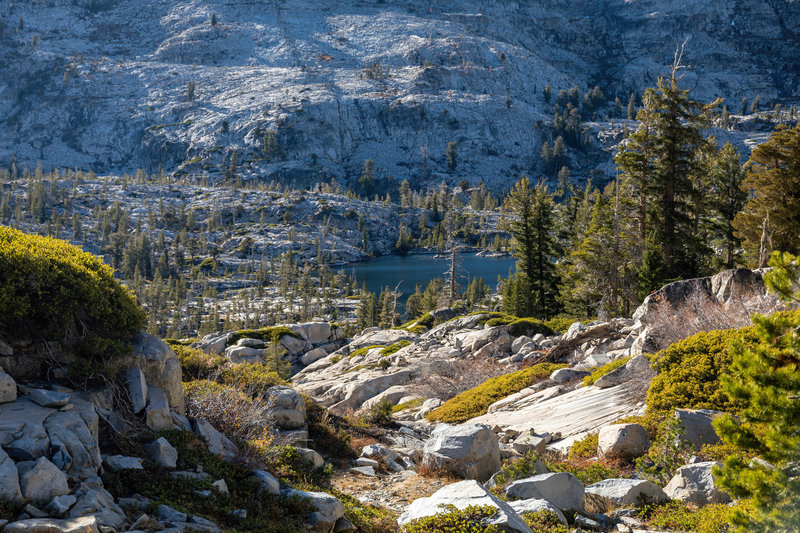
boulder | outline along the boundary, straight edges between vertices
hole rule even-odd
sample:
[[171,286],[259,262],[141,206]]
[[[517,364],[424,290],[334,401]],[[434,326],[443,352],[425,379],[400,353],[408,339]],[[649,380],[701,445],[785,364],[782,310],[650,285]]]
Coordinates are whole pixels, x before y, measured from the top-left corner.
[[434,323],[439,324],[450,320],[456,317],[457,313],[451,308],[447,307],[443,307],[435,310],[430,313],[434,319]]
[[324,460],[322,456],[316,451],[312,449],[299,447],[296,449],[303,461],[309,464],[314,468],[321,468],[324,464]]
[[331,326],[327,323],[323,322],[312,322],[310,323],[303,324],[303,329],[308,341],[315,345],[326,343],[330,338],[332,334]]
[[438,424],[425,444],[423,461],[429,464],[433,464],[445,468],[462,477],[482,481],[488,480],[501,467],[499,444],[496,436],[487,425],[479,424],[466,424],[455,426],[444,424]]
[[31,389],[29,397],[34,402],[44,407],[59,408],[68,404],[70,400],[70,395],[66,393],[43,389]]
[[196,434],[205,440],[208,446],[209,452],[222,456],[224,458],[232,458],[238,453],[238,449],[232,442],[213,427],[209,422],[202,418],[194,419],[193,428]]
[[518,499],[544,499],[560,509],[569,510],[583,510],[584,486],[573,474],[565,472],[541,474],[513,482],[506,488],[506,494]]
[[645,355],[637,355],[622,366],[603,376],[596,381],[594,385],[599,388],[606,388],[618,385],[645,373],[654,373],[650,366],[650,362]]
[[679,468],[664,490],[668,498],[680,500],[694,505],[701,506],[709,504],[723,504],[731,501],[730,497],[716,486],[711,470],[715,466],[723,466],[719,463],[711,461],[685,465]]
[[615,424],[603,427],[599,432],[598,437],[598,456],[604,456],[617,457],[624,460],[628,460],[646,454],[650,447],[650,442],[649,437],[645,428],[639,424],[631,423],[625,424]]
[[246,347],[262,349],[266,347],[266,345],[264,341],[260,339],[250,338],[240,338],[236,343],[237,346],[241,346]]
[[489,522],[505,532],[524,533],[532,533],[532,531],[511,506],[487,490],[474,480],[467,480],[445,486],[429,497],[421,498],[413,501],[398,519],[398,524],[402,526],[414,520],[435,515],[442,512],[442,506],[452,505],[459,509],[464,509],[470,506],[490,506],[496,508],[498,512]]
[[253,470],[254,475],[258,480],[260,485],[259,492],[266,492],[270,494],[277,495],[280,493],[280,485],[279,480],[269,473],[265,471],[256,469],[258,470]]
[[389,374],[381,374],[363,381],[359,381],[348,383],[343,390],[343,399],[331,406],[331,409],[336,410],[357,409],[367,400],[388,389],[393,386],[407,384],[411,379],[412,375],[409,370],[402,370]]
[[516,512],[521,515],[524,513],[545,511],[554,514],[564,526],[568,526],[568,522],[562,511],[544,499],[527,499],[525,500],[519,500],[508,502],[509,506]]
[[284,386],[277,386],[269,389],[268,394],[268,401],[271,405],[268,413],[274,419],[274,423],[278,428],[288,430],[299,429],[305,427],[306,421],[306,412],[305,401],[302,395],[294,389]]
[[[48,416],[43,423],[49,439],[51,459],[54,464],[66,473],[71,481],[75,482],[95,479],[102,463],[97,437],[89,426],[96,423],[96,416],[92,419],[88,417],[95,411],[86,412],[82,410],[75,409],[70,411],[57,411]],[[81,414],[89,418],[88,422]]]
[[546,449],[546,440],[538,436],[528,433],[524,433],[519,436],[513,441],[512,446],[516,451],[523,455],[532,452],[543,454]]
[[564,383],[580,379],[582,379],[590,374],[590,372],[568,368],[560,368],[551,373],[550,380],[556,383]]
[[20,503],[23,498],[20,487],[18,472],[17,468],[14,462],[1,447],[0,449],[0,501],[4,501],[14,503]]
[[187,522],[187,515],[169,506],[163,504],[158,506],[158,514],[159,520],[175,526]]
[[210,334],[205,336],[202,340],[197,343],[196,347],[200,349],[206,354],[221,355],[227,346],[228,340],[228,334]]
[[264,350],[252,347],[235,345],[228,347],[225,351],[225,357],[229,359],[232,363],[238,364],[245,363],[255,363],[264,364],[265,362],[263,356]]
[[58,467],[45,457],[40,457],[32,467],[20,476],[19,482],[23,497],[31,500],[37,503],[47,503],[55,497],[70,494],[67,477]]
[[156,431],[169,430],[173,428],[173,423],[167,396],[159,387],[153,386],[148,387],[148,404],[145,412],[146,424],[151,430]]
[[146,407],[148,395],[148,389],[145,376],[139,367],[137,366],[128,370],[124,375],[128,391],[131,401],[132,409],[134,414],[138,414]]
[[305,341],[290,335],[283,335],[279,340],[281,346],[286,350],[289,355],[294,356],[298,355],[302,353],[306,345]]
[[147,445],[146,448],[154,462],[159,465],[166,468],[175,468],[177,464],[178,454],[177,450],[168,442],[166,438],[160,437]]
[[[533,475],[548,473],[549,471],[546,465],[541,461],[536,461],[529,472],[524,473],[519,473],[515,471],[510,474],[504,474],[504,483],[508,483]],[[497,486],[500,473],[498,472],[491,477],[484,485],[485,487],[490,489]]]
[[105,458],[105,465],[113,472],[124,470],[139,470],[143,469],[142,463],[142,459],[137,457],[131,457],[120,455],[113,455]]
[[322,348],[316,348],[302,355],[299,360],[302,365],[307,366],[327,356],[328,352]]
[[159,338],[143,331],[138,331],[134,338],[133,345],[134,354],[133,365],[139,366],[145,376],[148,385],[153,385],[159,388],[165,393],[170,408],[183,416],[185,412],[185,402],[182,387],[182,373],[180,363],[172,349]]
[[47,508],[52,516],[64,516],[77,501],[77,497],[71,494],[54,497],[47,506]]
[[11,523],[5,526],[3,531],[7,533],[100,533],[96,518],[93,516],[82,516],[84,517],[62,519],[44,518],[39,518],[23,520]]
[[17,397],[17,386],[15,380],[7,373],[0,371],[0,404],[3,404],[15,401]]
[[514,339],[511,345],[511,351],[514,355],[520,352],[523,346],[530,342],[531,342],[531,338],[527,336],[523,335]]
[[126,516],[123,510],[116,504],[112,495],[106,490],[102,488],[80,490],[77,494],[78,498],[76,503],[70,510],[68,515],[73,518],[92,514],[97,520],[98,526],[102,528],[112,528],[118,530],[126,520]]
[[362,405],[362,409],[367,409],[382,402],[387,401],[393,405],[396,405],[400,399],[409,395],[410,393],[409,388],[401,384],[396,386],[393,386],[366,401]]
[[705,444],[717,444],[720,440],[712,424],[713,420],[722,414],[720,411],[700,409],[696,410],[692,409],[676,409],[675,414],[684,432],[683,439],[693,444],[698,451]]
[[642,501],[657,503],[667,500],[667,496],[661,488],[649,481],[634,479],[607,479],[588,486],[585,490],[585,507],[587,512],[606,513],[615,508],[636,505]]
[[307,521],[307,525],[311,533],[332,533],[337,521],[344,516],[345,509],[343,504],[336,498],[324,492],[309,492],[296,489],[287,489],[281,493],[288,497],[297,497],[308,501],[314,510],[309,517]]

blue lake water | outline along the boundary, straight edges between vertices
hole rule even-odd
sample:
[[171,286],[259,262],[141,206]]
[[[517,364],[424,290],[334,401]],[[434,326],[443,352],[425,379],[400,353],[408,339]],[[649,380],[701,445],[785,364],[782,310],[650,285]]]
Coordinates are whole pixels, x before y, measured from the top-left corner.
[[[417,284],[423,289],[432,278],[446,278],[445,272],[449,269],[450,257],[436,258],[433,254],[400,256],[396,255],[388,255],[339,268],[358,280],[359,289],[365,282],[368,290],[379,294],[387,285],[391,290],[400,282],[399,290],[402,294],[400,301],[404,305],[408,296],[413,293]],[[496,258],[479,257],[474,253],[458,254],[461,290],[464,290],[473,277],[480,277],[492,290],[496,288],[498,276],[508,277],[510,271],[514,271],[515,259],[510,256]]]

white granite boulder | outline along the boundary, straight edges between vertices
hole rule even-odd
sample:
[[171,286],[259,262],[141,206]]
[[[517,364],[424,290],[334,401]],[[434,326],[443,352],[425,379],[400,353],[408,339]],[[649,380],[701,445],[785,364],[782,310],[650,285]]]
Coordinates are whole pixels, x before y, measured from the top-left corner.
[[565,472],[541,474],[513,482],[506,488],[506,494],[517,499],[544,499],[560,509],[567,510],[583,510],[584,486],[573,474]]
[[649,481],[633,479],[607,479],[588,486],[585,490],[585,507],[587,512],[605,513],[617,508],[637,505],[642,502],[658,503],[669,499],[661,488]]
[[455,426],[440,423],[432,432],[430,438],[425,442],[423,461],[444,468],[464,478],[486,481],[499,470],[501,465],[499,443],[496,436],[487,425],[479,424],[466,424]]
[[694,505],[701,506],[709,504],[722,504],[727,503],[731,500],[729,495],[719,489],[716,485],[712,473],[713,466],[723,466],[719,463],[711,461],[709,462],[702,462],[685,465],[679,468],[664,490],[667,496],[672,499],[681,500]]
[[603,427],[599,432],[598,437],[598,455],[619,458],[625,460],[632,459],[644,455],[650,449],[650,442],[649,437],[645,428],[639,424],[631,423],[615,424]]

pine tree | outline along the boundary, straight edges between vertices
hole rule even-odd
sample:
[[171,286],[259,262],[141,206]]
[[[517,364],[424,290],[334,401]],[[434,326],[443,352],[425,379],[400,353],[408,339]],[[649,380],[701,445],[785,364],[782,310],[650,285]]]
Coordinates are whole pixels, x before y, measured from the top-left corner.
[[553,199],[544,184],[532,186],[529,179],[523,175],[506,197],[505,208],[511,217],[504,224],[504,228],[513,236],[512,244],[514,255],[517,259],[517,272],[515,284],[517,295],[516,315],[548,318],[556,314],[558,306],[556,301],[557,285],[555,262],[556,254],[555,224]]
[[736,253],[741,244],[741,239],[736,235],[732,224],[735,217],[743,208],[747,199],[747,192],[740,189],[745,176],[745,171],[740,162],[740,156],[738,152],[730,143],[726,143],[722,149],[715,155],[710,174],[712,195],[713,221],[713,235],[715,240],[725,252],[723,263],[725,268],[733,268],[736,262]]
[[800,251],[800,172],[800,123],[790,130],[782,126],[770,136],[768,141],[756,147],[752,152],[747,165],[747,174],[741,187],[750,194],[743,211],[736,215],[733,224],[751,262],[758,263],[762,231],[762,225],[768,216],[774,250],[790,252],[796,254]]
[[364,168],[359,180],[359,184],[363,193],[367,198],[373,194],[375,187],[375,168],[374,161],[370,159],[366,159],[364,164]]
[[450,171],[454,171],[458,164],[458,160],[457,141],[450,141],[447,146],[445,153]]
[[[715,472],[715,478],[724,490],[736,498],[749,498],[756,512],[734,509],[732,520],[742,532],[800,532],[800,408],[800,337],[797,314],[777,313],[768,317],[754,316],[755,328],[761,342],[751,350],[737,342],[731,347],[732,361],[730,372],[721,377],[724,391],[744,408],[735,417],[727,415],[716,421],[715,426],[722,440],[761,460],[747,460],[735,455],[727,459],[723,467]],[[776,268],[766,276],[766,285],[786,300],[800,301],[798,278],[800,274],[800,260],[788,253],[774,255],[770,265]]]
[[405,306],[407,320],[412,320],[418,318],[424,314],[423,301],[422,303],[423,296],[419,285],[416,285],[415,292],[408,297]]

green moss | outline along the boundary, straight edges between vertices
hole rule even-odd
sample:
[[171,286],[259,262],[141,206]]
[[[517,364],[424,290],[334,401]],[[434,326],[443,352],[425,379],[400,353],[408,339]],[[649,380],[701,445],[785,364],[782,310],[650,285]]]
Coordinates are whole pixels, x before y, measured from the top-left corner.
[[486,413],[489,405],[549,377],[554,370],[567,366],[562,364],[541,363],[512,373],[490,379],[478,386],[455,396],[427,415],[428,420],[452,423],[461,423],[469,419]]
[[499,527],[487,522],[492,518],[498,513],[498,508],[491,506],[469,506],[462,510],[452,505],[443,506],[442,511],[435,515],[414,520],[403,526],[401,533],[500,533]]
[[113,271],[98,258],[58,239],[26,234],[0,225],[0,334],[8,340],[23,338],[45,339],[62,342],[66,346],[89,358],[117,355],[126,351],[125,345],[144,324],[145,316],[137,305],[131,292],[114,279]]
[[628,362],[633,357],[626,357],[617,359],[610,362],[593,370],[591,374],[583,379],[583,385],[588,386],[592,385],[598,381],[602,377],[619,368]]

